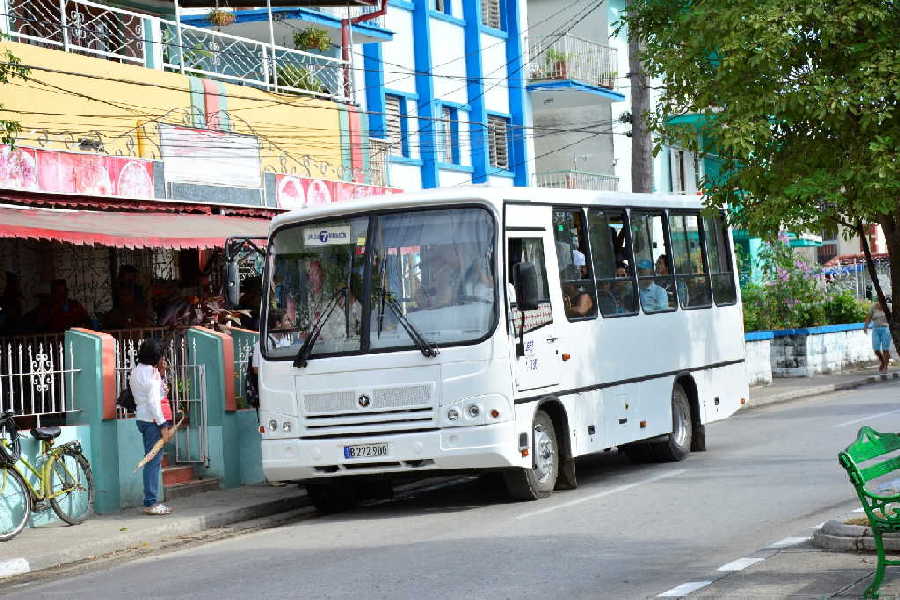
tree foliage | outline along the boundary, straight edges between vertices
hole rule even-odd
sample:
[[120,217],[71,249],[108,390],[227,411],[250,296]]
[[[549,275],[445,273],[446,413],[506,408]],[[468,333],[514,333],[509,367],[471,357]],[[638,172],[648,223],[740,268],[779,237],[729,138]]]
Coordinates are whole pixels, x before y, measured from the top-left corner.
[[[643,59],[650,74],[664,82],[657,108],[650,121],[661,142],[674,143],[695,151],[715,153],[721,158],[721,171],[707,175],[708,203],[736,207],[735,220],[753,234],[771,238],[781,229],[814,231],[840,223],[879,222],[887,215],[898,217],[900,125],[897,109],[900,92],[900,7],[892,0],[632,0],[625,23],[641,37],[646,49]],[[706,116],[690,126],[677,123],[690,114]]]
[[[17,78],[22,79],[27,78],[29,70],[21,65],[21,61],[13,53],[8,50],[4,49],[0,56],[0,84],[6,84]],[[13,145],[17,136],[21,131],[21,125],[16,121],[0,119],[0,143],[9,145]],[[4,107],[0,103],[0,113]],[[0,36],[0,42],[3,42],[3,36]]]

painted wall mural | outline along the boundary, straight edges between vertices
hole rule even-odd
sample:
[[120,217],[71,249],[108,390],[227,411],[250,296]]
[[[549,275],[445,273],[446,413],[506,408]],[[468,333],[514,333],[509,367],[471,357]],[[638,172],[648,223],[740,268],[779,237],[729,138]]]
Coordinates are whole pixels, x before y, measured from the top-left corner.
[[22,147],[12,148],[0,145],[0,188],[6,188],[53,193],[76,194],[96,196],[113,196],[137,199],[153,199],[154,193],[153,162],[147,160],[113,156],[61,152]]
[[279,209],[296,210],[308,207],[353,200],[388,194],[402,193],[402,190],[395,188],[364,185],[354,183],[306,178],[292,175],[276,174],[276,197]]

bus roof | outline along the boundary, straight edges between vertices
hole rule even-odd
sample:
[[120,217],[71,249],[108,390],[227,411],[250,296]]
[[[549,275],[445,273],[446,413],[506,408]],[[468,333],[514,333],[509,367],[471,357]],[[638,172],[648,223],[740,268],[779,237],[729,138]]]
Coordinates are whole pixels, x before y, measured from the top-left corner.
[[609,192],[529,187],[507,187],[470,186],[466,187],[438,188],[407,193],[376,196],[345,202],[317,206],[294,211],[277,216],[271,224],[271,232],[283,225],[340,215],[364,213],[376,210],[431,207],[469,202],[481,202],[493,205],[499,210],[503,202],[567,205],[585,205],[624,206],[646,208],[698,209],[702,207],[702,198],[698,195],[685,195]]

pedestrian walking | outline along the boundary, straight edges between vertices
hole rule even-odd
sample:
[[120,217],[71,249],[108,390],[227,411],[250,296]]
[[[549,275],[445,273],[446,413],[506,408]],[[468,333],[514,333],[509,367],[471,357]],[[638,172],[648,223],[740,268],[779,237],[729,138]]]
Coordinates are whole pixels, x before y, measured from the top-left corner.
[[[883,374],[887,373],[890,356],[890,348],[892,341],[890,330],[888,326],[889,322],[888,317],[879,301],[875,301],[870,309],[864,323],[864,331],[868,331],[869,325],[872,324],[872,347],[879,361],[879,373]],[[886,298],[887,311],[892,312],[891,298]]]
[[[132,370],[129,380],[136,407],[135,413],[137,426],[142,436],[145,454],[150,452],[156,443],[165,436],[171,424],[171,408],[167,411],[166,387],[161,373],[166,367],[159,342],[148,338],[140,346],[137,358],[139,364]],[[158,453],[143,467],[144,502],[144,513],[152,515],[166,515],[171,513],[171,508],[159,502],[159,483],[162,454]]]

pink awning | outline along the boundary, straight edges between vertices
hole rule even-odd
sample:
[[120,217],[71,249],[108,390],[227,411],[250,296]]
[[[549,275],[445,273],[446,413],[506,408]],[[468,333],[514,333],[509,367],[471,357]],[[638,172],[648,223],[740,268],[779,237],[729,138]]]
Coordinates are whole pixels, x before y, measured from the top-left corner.
[[0,237],[43,239],[82,245],[98,245],[128,248],[211,248],[222,247],[226,238],[235,236],[266,237],[270,220],[266,219],[211,215],[136,212],[131,213],[51,209],[3,206],[0,210]]

